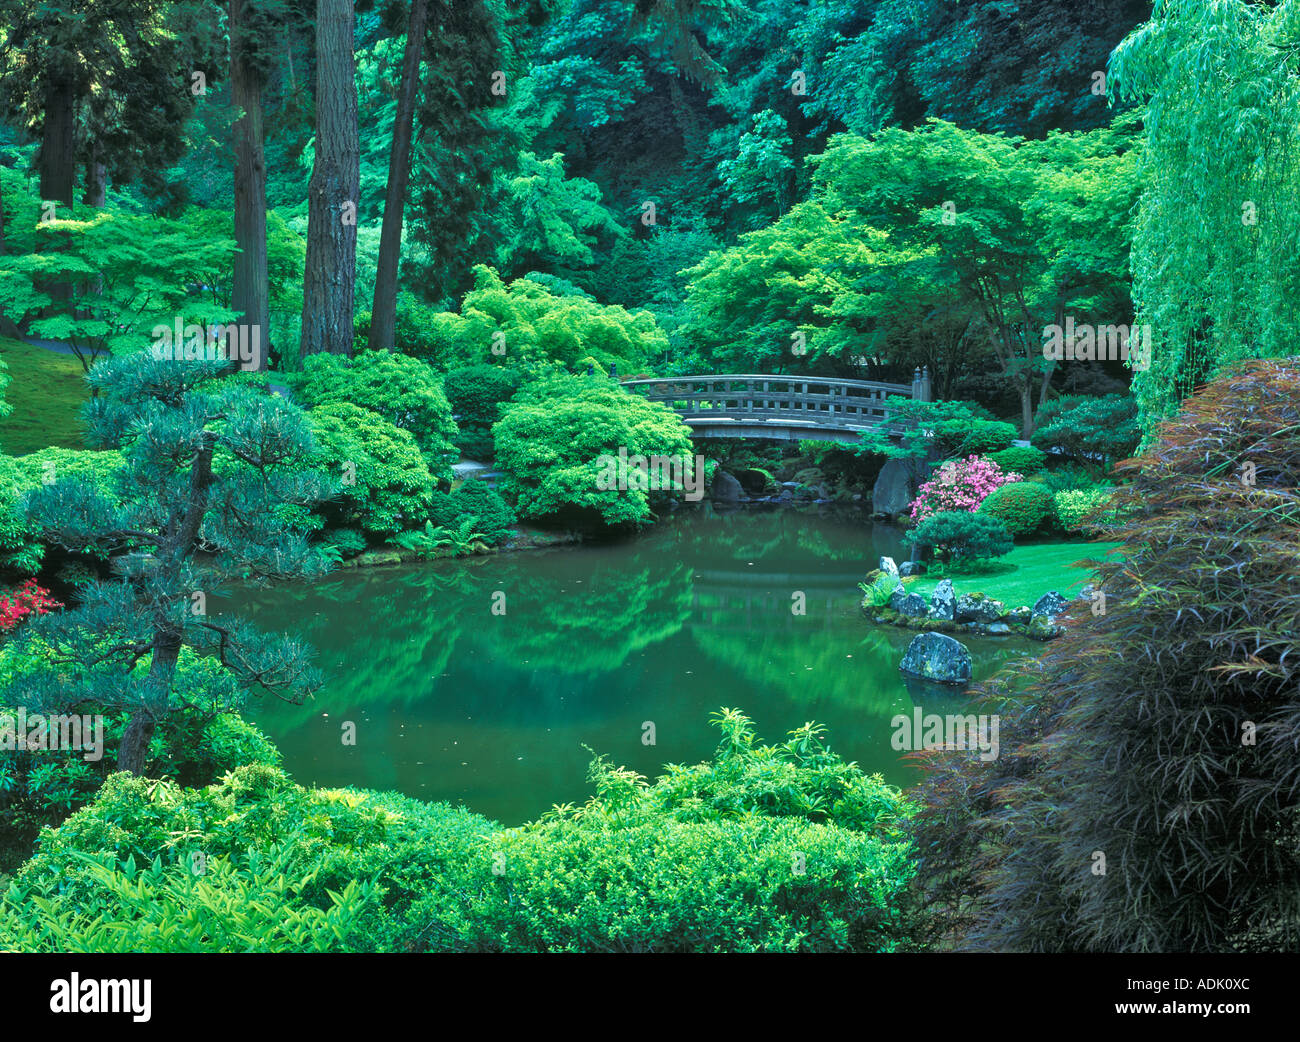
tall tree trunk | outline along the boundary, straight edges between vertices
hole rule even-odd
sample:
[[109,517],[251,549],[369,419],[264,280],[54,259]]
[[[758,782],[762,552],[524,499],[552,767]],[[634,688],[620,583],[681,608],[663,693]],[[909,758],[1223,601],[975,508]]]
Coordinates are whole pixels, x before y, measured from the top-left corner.
[[45,91],[45,106],[42,141],[39,160],[40,182],[40,196],[43,201],[56,201],[70,208],[73,204],[76,176],[74,96],[71,85],[59,79],[49,81]]
[[106,202],[106,165],[99,161],[100,156],[97,148],[93,159],[85,163],[83,203],[96,209],[104,207]]
[[[45,108],[42,140],[39,157],[39,189],[42,202],[50,201],[62,204],[70,211],[73,205],[76,176],[75,133],[75,99],[71,83],[55,78],[48,83],[45,90]],[[41,280],[38,287],[52,297],[55,302],[67,302],[72,298],[73,285],[67,282]],[[43,219],[46,211],[44,207],[35,216],[37,220]],[[56,303],[53,308],[59,309],[65,305]]]
[[232,43],[231,76],[232,103],[243,113],[235,124],[234,217],[235,239],[239,250],[234,259],[231,307],[239,314],[238,322],[247,326],[261,348],[256,357],[256,369],[267,369],[269,352],[269,289],[267,265],[266,200],[266,175],[262,97],[262,78],[251,59],[246,23],[251,0],[230,0],[230,30]]
[[427,14],[427,0],[413,0],[404,54],[401,80],[394,124],[385,204],[377,265],[375,289],[368,344],[371,349],[395,350],[396,304],[404,205],[409,176],[413,118]]
[[356,230],[356,212],[359,194],[359,161],[358,118],[353,47],[353,10],[351,0],[319,0],[317,19],[317,118],[314,165],[308,191],[308,235],[304,282],[301,347],[303,357],[316,353],[351,354],[353,336]]

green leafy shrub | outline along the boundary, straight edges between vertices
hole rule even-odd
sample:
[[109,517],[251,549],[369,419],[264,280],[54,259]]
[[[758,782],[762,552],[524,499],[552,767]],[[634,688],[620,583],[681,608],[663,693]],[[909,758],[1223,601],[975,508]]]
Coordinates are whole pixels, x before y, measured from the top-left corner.
[[961,458],[971,455],[987,455],[1010,448],[1012,441],[1016,438],[1017,430],[1014,425],[1003,421],[976,419],[969,422],[959,439],[954,435],[957,446],[950,455],[956,458]]
[[931,549],[941,561],[966,561],[999,557],[1011,552],[1015,545],[1006,525],[999,517],[963,511],[940,511],[927,517],[906,534],[905,538],[919,549]]
[[528,384],[506,407],[502,419],[494,426],[498,463],[508,476],[503,488],[514,500],[521,518],[565,518],[608,525],[647,523],[652,517],[651,496],[666,497],[671,489],[657,491],[607,482],[600,457],[616,458],[622,448],[628,457],[658,455],[694,463],[694,451],[684,425],[670,408],[632,394],[605,379],[582,376],[555,376]]
[[806,725],[777,746],[759,745],[745,716],[726,710],[717,718],[724,736],[714,760],[693,767],[673,766],[654,785],[597,757],[590,771],[596,794],[582,807],[563,806],[522,828],[505,829],[462,809],[382,793],[302,788],[272,766],[239,767],[205,790],[114,774],[91,803],[42,836],[38,852],[18,873],[0,910],[0,947],[41,952],[79,945],[97,950],[206,951],[883,951],[907,945],[911,933],[906,888],[913,871],[903,828],[911,806],[902,793],[830,752],[816,726]]
[[337,547],[341,558],[350,558],[364,552],[368,544],[364,535],[356,529],[350,528],[331,528],[323,531],[322,536],[325,543]]
[[1027,535],[1040,529],[1053,515],[1053,499],[1051,491],[1043,485],[1036,482],[1023,481],[1001,486],[990,493],[979,506],[978,513],[1001,520],[1013,536]]
[[1107,395],[1099,397],[1069,396],[1044,403],[1036,417],[1037,426],[1030,440],[1033,445],[1045,450],[1058,450],[1072,457],[1092,460],[1097,465],[1105,465],[1129,457],[1135,449],[1141,436],[1135,399],[1128,395]]
[[25,886],[14,884],[0,902],[8,920],[0,930],[0,948],[39,952],[155,953],[196,952],[247,953],[302,952],[343,952],[351,950],[346,942],[375,898],[372,884],[353,880],[330,894],[325,908],[303,903],[302,890],[315,881],[313,876],[288,875],[284,851],[274,850],[243,863],[227,857],[165,863],[160,856],[141,868],[132,857],[121,863],[104,854],[75,853],[75,860],[98,886],[88,901],[69,906],[59,886],[45,879]]
[[[492,844],[503,856],[504,872],[478,901],[461,943],[475,950],[558,951],[888,951],[908,942],[905,890],[912,871],[906,846],[897,841],[910,806],[900,792],[831,753],[815,724],[803,727],[777,746],[758,745],[751,722],[738,711],[724,710],[714,718],[724,736],[712,761],[691,767],[671,765],[655,784],[597,758],[589,774],[597,792],[583,807],[560,807],[529,826],[497,833]],[[423,901],[412,908],[410,926],[423,930],[440,919],[437,901]]]
[[1044,467],[1047,455],[1043,450],[1030,446],[1011,446],[987,454],[988,458],[999,465],[1004,471],[1021,473],[1027,475],[1036,473]]
[[[1300,599],[1294,576],[1300,545],[1300,364],[1289,359],[1249,361],[1196,394],[1142,457],[1119,468],[1133,480],[1115,493],[1123,555],[1095,563],[1093,585],[1107,595],[1106,612],[1076,611],[1064,634],[1033,660],[989,683],[975,712],[1001,712],[1001,756],[995,764],[936,751],[919,794],[926,806],[914,822],[923,860],[918,885],[949,944],[978,951],[1195,952],[1292,951],[1300,934],[1297,745],[1300,739],[1300,658],[1295,655]],[[1255,464],[1255,485],[1241,482],[1241,463]],[[1097,851],[1104,853],[1108,872],[1096,872]]]
[[435,526],[451,527],[459,525],[464,518],[472,518],[474,530],[481,535],[488,546],[499,546],[511,537],[517,519],[514,512],[499,494],[482,481],[472,479],[464,482],[449,493],[434,491],[428,516]]
[[304,360],[303,371],[292,378],[294,393],[309,410],[324,405],[350,404],[376,413],[390,424],[410,434],[435,477],[446,479],[457,454],[453,441],[457,431],[439,376],[428,364],[406,356],[385,351],[366,351],[352,358],[331,354],[314,354]]
[[308,414],[316,446],[311,464],[339,480],[339,500],[323,508],[326,522],[339,527],[356,527],[380,537],[390,536],[426,519],[434,481],[414,437],[373,412],[345,402],[318,406]]
[[1085,519],[1108,503],[1114,490],[1104,487],[1104,489],[1070,490],[1058,492],[1053,496],[1054,511],[1061,528],[1068,532],[1082,531],[1085,526]]

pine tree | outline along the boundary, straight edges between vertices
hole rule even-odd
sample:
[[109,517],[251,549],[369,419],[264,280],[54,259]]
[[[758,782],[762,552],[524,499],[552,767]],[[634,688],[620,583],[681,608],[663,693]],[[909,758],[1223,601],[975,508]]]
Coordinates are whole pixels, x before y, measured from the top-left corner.
[[[188,708],[172,696],[181,648],[213,654],[241,685],[258,685],[296,703],[320,684],[304,645],[286,636],[262,633],[239,621],[207,617],[206,597],[232,577],[317,577],[330,563],[294,521],[332,491],[327,477],[304,466],[312,447],[310,428],[300,409],[281,398],[224,378],[226,363],[158,360],[146,352],[99,361],[88,378],[99,393],[85,408],[90,443],[96,447],[120,449],[126,462],[109,497],[83,479],[60,480],[29,493],[23,507],[44,540],[71,550],[114,554],[120,578],[88,583],[77,606],[38,620],[26,637],[50,643],[58,664],[25,699],[47,707],[93,704],[107,713],[131,713],[119,751],[118,768],[141,774],[156,724]],[[148,668],[142,683],[134,669],[147,658]]]

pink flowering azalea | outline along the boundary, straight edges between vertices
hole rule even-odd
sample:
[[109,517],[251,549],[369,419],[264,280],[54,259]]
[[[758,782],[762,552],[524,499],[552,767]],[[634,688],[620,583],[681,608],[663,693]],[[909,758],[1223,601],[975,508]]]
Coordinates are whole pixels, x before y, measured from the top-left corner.
[[947,462],[941,465],[932,478],[921,486],[918,496],[911,505],[910,516],[918,522],[935,513],[946,511],[974,511],[994,489],[1023,479],[1023,475],[1015,472],[1004,472],[999,465],[983,457],[973,455],[964,460]]

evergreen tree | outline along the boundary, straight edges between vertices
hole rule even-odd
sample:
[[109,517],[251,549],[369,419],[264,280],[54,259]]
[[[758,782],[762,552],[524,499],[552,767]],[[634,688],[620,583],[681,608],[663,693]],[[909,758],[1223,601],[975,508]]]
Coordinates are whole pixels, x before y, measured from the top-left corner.
[[[331,493],[327,478],[303,466],[313,444],[305,418],[297,406],[238,382],[222,380],[225,363],[164,361],[145,353],[99,361],[88,378],[99,393],[85,408],[90,441],[95,447],[120,449],[127,465],[114,480],[112,495],[85,479],[65,479],[32,491],[24,502],[28,518],[43,540],[71,550],[115,554],[119,578],[87,584],[76,607],[40,619],[26,639],[40,638],[54,647],[57,665],[25,699],[47,706],[89,705],[132,714],[119,750],[120,769],[140,773],[156,723],[187,708],[172,697],[177,664],[183,646],[215,655],[239,683],[256,684],[296,701],[320,683],[302,644],[285,636],[263,634],[236,620],[208,618],[207,596],[228,579],[253,575],[279,578],[323,575],[329,563],[297,525],[309,507]],[[147,657],[150,663],[143,684],[131,672]]]

